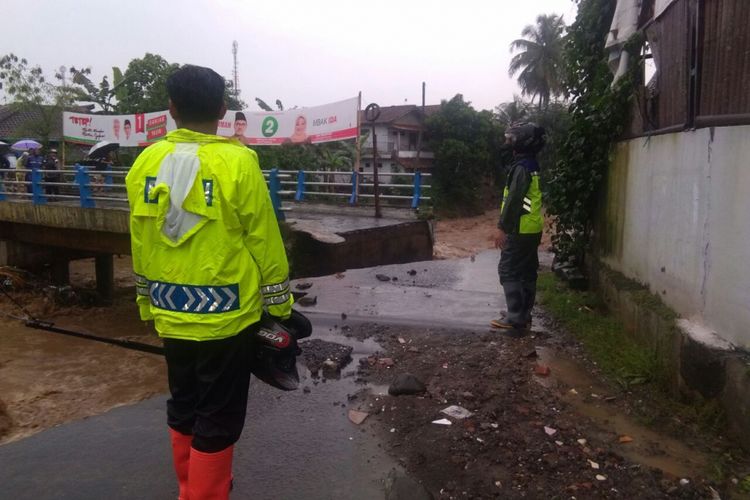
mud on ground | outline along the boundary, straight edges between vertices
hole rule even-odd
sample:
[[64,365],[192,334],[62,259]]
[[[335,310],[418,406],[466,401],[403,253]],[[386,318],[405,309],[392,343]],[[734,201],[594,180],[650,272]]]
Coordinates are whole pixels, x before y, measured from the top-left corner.
[[[651,430],[638,423],[635,414],[650,411],[641,397],[600,381],[595,366],[583,360],[575,343],[540,331],[522,339],[511,339],[496,332],[474,333],[395,327],[379,327],[375,337],[385,348],[381,356],[359,367],[362,381],[387,386],[398,373],[412,373],[427,385],[427,393],[421,396],[364,395],[350,404],[350,408],[371,414],[364,425],[374,427],[387,444],[388,451],[437,498],[612,498],[635,499],[678,498],[743,498],[742,494],[727,476],[725,485],[711,481],[712,459],[731,448],[719,438],[692,435],[692,427],[675,424],[669,429]],[[440,412],[450,405],[459,405],[474,414],[461,421]],[[449,426],[432,423],[442,418],[451,421]],[[735,481],[750,471],[736,470]]]

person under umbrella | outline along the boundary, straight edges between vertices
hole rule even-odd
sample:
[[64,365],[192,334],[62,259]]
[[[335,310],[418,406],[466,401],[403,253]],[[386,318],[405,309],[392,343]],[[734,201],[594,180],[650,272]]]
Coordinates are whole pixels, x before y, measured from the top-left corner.
[[36,141],[29,139],[25,139],[18,141],[11,146],[11,149],[22,152],[34,150],[41,148],[42,144]]
[[[59,172],[60,168],[59,160],[57,158],[57,149],[50,149],[50,150],[44,161],[44,170],[49,172],[44,173],[44,180],[49,183],[58,183],[62,182],[62,174]],[[60,189],[58,185],[46,185],[45,190],[48,195],[60,195]]]
[[[6,151],[8,144],[0,141],[0,167],[3,171],[0,174],[0,180],[12,180],[11,177],[12,172],[10,172],[11,166],[9,159],[6,155]],[[3,185],[3,191],[7,191],[9,189]]]
[[41,146],[40,146],[36,148],[30,148],[29,151],[28,158],[26,159],[25,168],[29,170],[25,175],[25,180],[27,183],[26,187],[28,193],[33,193],[32,178],[32,173],[34,170],[38,170],[42,168],[44,160],[44,157],[40,154],[41,150]]
[[[99,172],[110,170],[114,162],[113,155],[119,148],[119,143],[114,143],[107,141],[101,141],[92,146],[87,155],[90,160],[95,160],[94,165],[94,169]],[[98,186],[93,189],[96,192],[101,192],[103,189],[104,179],[102,175],[94,175],[92,178],[92,184]]]
[[119,149],[120,146],[119,143],[114,143],[107,141],[100,141],[91,147],[87,155],[91,159],[103,159],[108,157],[112,153]]

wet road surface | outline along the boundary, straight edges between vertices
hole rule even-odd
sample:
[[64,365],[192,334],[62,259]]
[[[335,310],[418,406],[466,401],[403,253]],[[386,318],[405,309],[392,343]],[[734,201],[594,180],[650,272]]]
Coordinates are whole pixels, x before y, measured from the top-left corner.
[[[359,341],[340,334],[343,312],[350,327],[364,321],[379,323],[486,328],[487,322],[502,305],[495,270],[497,252],[484,252],[474,260],[434,261],[349,271],[342,280],[334,276],[314,279],[310,293],[318,296],[318,307],[300,309],[308,313],[315,326],[314,337],[353,346],[353,362],[343,370],[341,379],[323,382],[303,373],[300,390],[286,394],[253,380],[246,427],[236,449],[234,497],[263,499],[334,498],[383,499],[383,481],[389,471],[399,466],[383,452],[367,425],[355,426],[347,419],[348,396],[364,388],[353,381],[358,359],[378,349],[371,340]],[[13,499],[175,498],[177,494],[164,415],[166,396],[159,396],[137,404],[117,408],[107,413],[65,424],[0,447],[0,480],[4,494]],[[374,276],[380,273],[398,277],[399,281],[381,282]]]
[[[366,426],[356,427],[347,420],[348,397],[363,389],[363,385],[353,382],[358,359],[377,350],[379,346],[370,340],[361,341],[344,337],[334,326],[334,320],[320,316],[315,319],[316,338],[349,345],[354,348],[353,361],[343,370],[341,380],[314,380],[302,366],[300,391],[285,393],[271,388],[256,380],[251,385],[246,427],[235,451],[235,498],[280,499],[311,498],[344,498],[383,499],[382,481],[390,470],[399,466],[382,451]],[[0,481],[4,498],[25,499],[91,499],[176,498],[177,494],[165,421],[165,396],[159,396],[138,404],[117,408],[105,414],[66,424],[0,447]]]

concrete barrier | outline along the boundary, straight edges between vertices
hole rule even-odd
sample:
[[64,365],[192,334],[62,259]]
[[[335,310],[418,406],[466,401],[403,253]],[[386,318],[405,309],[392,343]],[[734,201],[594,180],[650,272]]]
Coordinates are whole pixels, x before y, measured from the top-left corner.
[[750,450],[750,435],[747,431],[750,425],[750,355],[723,340],[714,333],[677,315],[643,285],[629,279],[601,263],[596,263],[591,270],[592,287],[599,291],[608,307],[624,324],[628,333],[654,353],[659,365],[660,373],[667,388],[674,395],[694,401],[717,401],[726,414],[729,431],[745,449]]

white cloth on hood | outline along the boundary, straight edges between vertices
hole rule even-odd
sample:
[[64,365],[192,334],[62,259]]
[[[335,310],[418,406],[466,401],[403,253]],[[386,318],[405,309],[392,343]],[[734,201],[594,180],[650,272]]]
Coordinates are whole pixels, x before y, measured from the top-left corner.
[[183,208],[183,204],[193,186],[200,171],[200,161],[197,153],[199,145],[195,143],[177,143],[173,152],[163,160],[156,178],[155,185],[166,184],[169,189],[169,206],[162,229],[163,234],[172,241],[176,243],[191,229],[202,220],[203,216],[188,211]]

